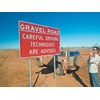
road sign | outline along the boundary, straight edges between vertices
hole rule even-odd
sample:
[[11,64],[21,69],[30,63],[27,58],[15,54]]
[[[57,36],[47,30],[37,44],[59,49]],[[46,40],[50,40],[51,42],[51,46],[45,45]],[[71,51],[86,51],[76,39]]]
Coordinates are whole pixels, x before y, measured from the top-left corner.
[[19,24],[20,40],[20,56],[23,57],[30,57],[28,58],[35,56],[49,55],[53,55],[61,53],[60,52],[60,30],[56,28],[52,28],[47,26],[44,26],[40,25],[27,22],[20,21]]

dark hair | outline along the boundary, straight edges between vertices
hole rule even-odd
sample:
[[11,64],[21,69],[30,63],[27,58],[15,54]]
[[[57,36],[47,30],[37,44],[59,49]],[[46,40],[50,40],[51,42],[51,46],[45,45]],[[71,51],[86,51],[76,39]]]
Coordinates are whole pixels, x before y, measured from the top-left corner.
[[100,49],[99,47],[92,47],[95,48],[97,48],[95,49],[99,52],[96,53],[99,53]]

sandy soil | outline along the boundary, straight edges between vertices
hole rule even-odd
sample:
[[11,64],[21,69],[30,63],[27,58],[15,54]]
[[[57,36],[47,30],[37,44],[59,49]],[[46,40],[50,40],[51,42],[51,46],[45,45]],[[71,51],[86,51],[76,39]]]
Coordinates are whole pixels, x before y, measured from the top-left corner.
[[[82,55],[83,61],[84,61],[83,66],[80,70],[74,73],[74,75],[70,74],[67,74],[63,76],[56,76],[56,79],[54,79],[54,74],[52,68],[48,67],[38,67],[36,64],[36,58],[33,58],[32,61],[32,81],[33,87],[83,87],[90,86],[89,81],[87,67],[87,61],[89,53],[89,50],[80,50],[80,51]],[[28,87],[29,85],[29,59],[20,59],[19,56],[19,50],[0,50],[0,86],[3,87]],[[46,65],[52,57],[47,57],[49,56],[43,58],[43,59],[45,62]],[[99,68],[99,80],[100,80],[100,66]],[[99,81],[99,85],[100,85],[100,81]]]

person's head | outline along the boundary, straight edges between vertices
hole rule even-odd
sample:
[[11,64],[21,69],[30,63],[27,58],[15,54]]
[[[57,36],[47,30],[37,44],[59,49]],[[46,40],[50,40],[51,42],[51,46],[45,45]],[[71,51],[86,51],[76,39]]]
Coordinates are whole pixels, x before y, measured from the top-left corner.
[[93,47],[93,52],[94,54],[98,54],[100,49],[98,48],[100,47]]

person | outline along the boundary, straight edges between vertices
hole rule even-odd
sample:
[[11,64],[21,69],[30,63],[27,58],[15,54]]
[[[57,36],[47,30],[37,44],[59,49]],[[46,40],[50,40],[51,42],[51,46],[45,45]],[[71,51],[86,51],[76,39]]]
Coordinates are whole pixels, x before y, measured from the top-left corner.
[[93,87],[98,87],[99,86],[98,77],[98,65],[100,61],[100,56],[98,55],[99,51],[99,48],[97,47],[93,47],[93,49],[91,53],[90,54],[88,61],[88,68],[90,81],[90,85]]

